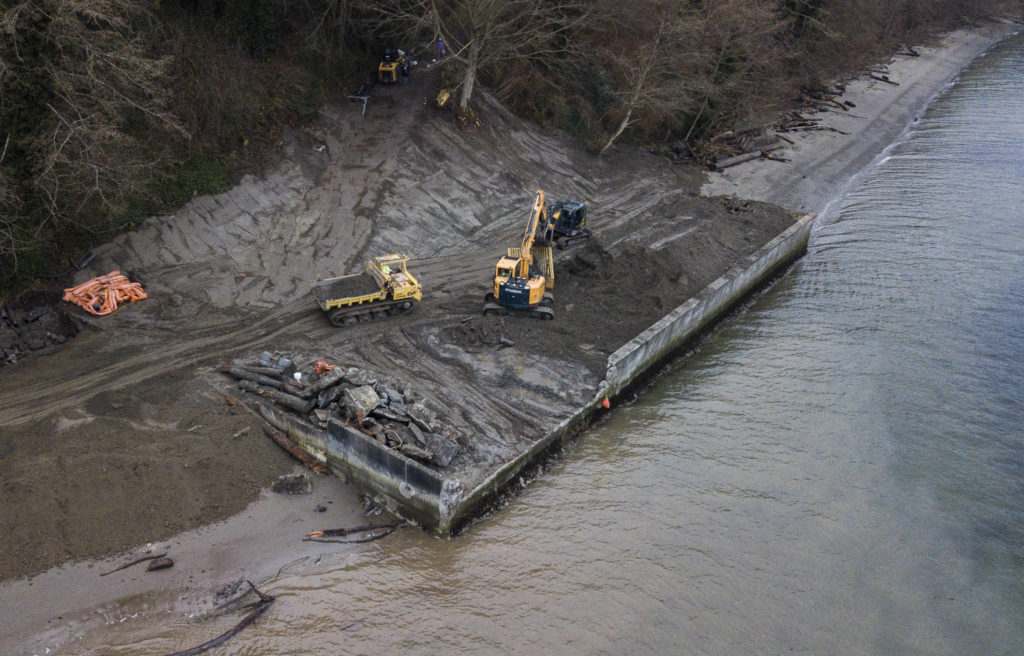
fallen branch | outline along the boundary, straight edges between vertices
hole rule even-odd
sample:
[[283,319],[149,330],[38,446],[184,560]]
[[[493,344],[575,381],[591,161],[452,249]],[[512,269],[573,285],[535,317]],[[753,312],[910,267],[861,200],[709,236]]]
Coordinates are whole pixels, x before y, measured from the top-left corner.
[[287,452],[318,474],[326,474],[328,470],[307,453],[298,447],[283,433],[263,419],[262,424],[265,433]]
[[764,148],[721,160],[715,163],[715,168],[719,170],[733,166],[755,159],[768,157],[769,153],[783,147],[780,145],[769,146]]
[[246,581],[254,592],[258,595],[260,600],[255,606],[254,610],[231,629],[214,639],[195,647],[167,655],[170,656],[196,656],[222,644],[239,633],[266,612],[274,601],[274,597],[263,593],[250,581]]
[[899,86],[899,83],[896,82],[889,79],[888,76],[882,76],[871,73],[869,76],[870,78],[896,86]]
[[166,556],[166,552],[155,554],[140,557],[109,571],[101,573],[100,576],[105,576],[128,568],[132,566],[146,561],[164,557]]
[[[306,534],[302,541],[311,541],[333,543],[361,543],[373,541],[388,536],[407,522],[403,520],[399,520],[391,524],[363,525],[352,527],[314,531]],[[353,534],[376,530],[377,529],[385,529],[383,533],[377,534],[371,533],[364,537],[349,539],[329,539],[331,538],[346,537]]]

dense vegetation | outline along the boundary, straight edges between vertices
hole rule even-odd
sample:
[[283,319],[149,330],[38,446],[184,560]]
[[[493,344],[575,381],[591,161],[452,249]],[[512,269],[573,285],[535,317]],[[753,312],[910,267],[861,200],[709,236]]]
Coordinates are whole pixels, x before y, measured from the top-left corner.
[[446,40],[450,59],[441,72],[461,112],[471,112],[474,90],[484,86],[524,116],[567,130],[602,150],[617,139],[646,144],[684,141],[693,144],[722,127],[761,116],[783,105],[803,87],[813,88],[938,30],[1017,7],[1015,0],[522,0],[1,0],[0,19],[0,290],[10,290],[31,277],[63,268],[86,249],[152,212],[173,210],[195,194],[221,191],[243,171],[259,169],[281,130],[314,117],[318,106],[353,88],[371,72],[384,43],[394,42],[427,58],[438,35]]

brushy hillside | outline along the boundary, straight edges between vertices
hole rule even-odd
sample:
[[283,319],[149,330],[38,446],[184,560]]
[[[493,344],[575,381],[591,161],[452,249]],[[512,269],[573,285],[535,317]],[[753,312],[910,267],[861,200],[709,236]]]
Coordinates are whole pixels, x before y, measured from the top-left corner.
[[299,4],[273,0],[25,0],[4,3],[0,13],[0,298],[40,275],[54,275],[80,261],[88,250],[149,214],[173,210],[195,195],[221,191],[246,172],[261,170],[274,152],[283,128],[311,119],[323,103],[337,100],[373,76],[380,52],[389,43],[412,52],[422,65],[437,57],[436,39],[445,41],[445,59],[435,83],[453,91],[452,109],[472,118],[475,90],[483,86],[524,117],[564,130],[601,151],[617,141],[640,145],[686,142],[698,151],[702,139],[730,125],[759,119],[781,108],[803,89],[818,87],[939,30],[1019,8],[1017,0],[636,0],[307,0]]

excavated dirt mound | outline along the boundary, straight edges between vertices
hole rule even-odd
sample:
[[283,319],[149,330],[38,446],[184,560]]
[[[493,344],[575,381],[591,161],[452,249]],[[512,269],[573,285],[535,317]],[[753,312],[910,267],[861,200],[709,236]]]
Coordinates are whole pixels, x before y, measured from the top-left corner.
[[[557,134],[543,134],[485,98],[481,126],[464,128],[424,100],[432,91],[420,82],[378,90],[362,116],[356,106],[327,107],[318,126],[284,140],[284,160],[263,179],[247,178],[225,195],[198,198],[173,217],[154,217],[133,232],[95,249],[94,261],[72,283],[120,268],[142,284],[150,297],[103,318],[74,314],[85,329],[76,339],[0,369],[0,579],[30,574],[69,560],[98,557],[236,514],[292,464],[249,415],[228,408],[222,394],[239,391],[220,369],[234,358],[269,349],[304,365],[324,359],[378,371],[430,391],[445,419],[468,441],[457,472],[469,488],[594,396],[611,352],[792,223],[794,215],[769,205],[695,196],[701,175],[640,151],[624,149],[600,159]],[[479,313],[499,255],[518,242],[537,188],[552,199],[585,199],[594,242],[556,258],[555,321],[484,317]],[[424,287],[424,299],[410,315],[337,329],[314,304],[309,286],[317,278],[356,272],[370,255],[403,250]]]

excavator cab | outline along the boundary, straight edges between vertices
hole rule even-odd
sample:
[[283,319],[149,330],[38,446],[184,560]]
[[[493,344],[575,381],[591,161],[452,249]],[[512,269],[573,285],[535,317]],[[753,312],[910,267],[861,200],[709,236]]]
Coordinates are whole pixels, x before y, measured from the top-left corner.
[[494,297],[501,306],[513,309],[526,309],[535,308],[544,303],[547,286],[547,282],[544,275],[531,268],[524,259],[514,259],[510,257],[503,257],[498,263],[496,268]]
[[581,243],[589,239],[593,234],[584,227],[586,222],[586,206],[583,201],[569,200],[555,202],[549,205],[548,211],[553,229],[555,245],[561,250]]

